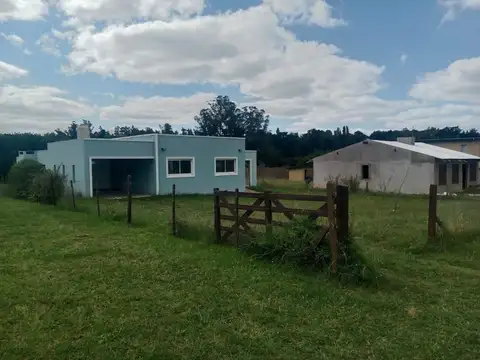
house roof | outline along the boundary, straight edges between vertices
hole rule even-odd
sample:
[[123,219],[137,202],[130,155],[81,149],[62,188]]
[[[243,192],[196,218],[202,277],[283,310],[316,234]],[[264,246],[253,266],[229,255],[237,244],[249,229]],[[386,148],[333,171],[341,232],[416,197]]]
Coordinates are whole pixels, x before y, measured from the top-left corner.
[[460,138],[456,137],[458,138],[450,138],[438,139],[440,138],[432,139],[422,139],[423,142],[428,143],[442,143],[457,142],[455,143],[461,142],[468,143],[466,142],[471,142],[480,141],[480,137],[472,137]]
[[432,145],[422,142],[417,142],[413,145],[408,144],[396,141],[369,140],[375,142],[402,149],[418,153],[436,158],[442,160],[480,160],[480,157],[465,153],[448,149],[438,146]]

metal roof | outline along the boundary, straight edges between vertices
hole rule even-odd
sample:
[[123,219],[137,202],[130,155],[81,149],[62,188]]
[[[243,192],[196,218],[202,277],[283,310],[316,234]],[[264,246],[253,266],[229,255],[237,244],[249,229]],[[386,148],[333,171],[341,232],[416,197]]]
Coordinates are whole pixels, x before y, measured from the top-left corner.
[[437,143],[460,142],[464,142],[466,143],[471,142],[480,141],[480,137],[468,137],[462,138],[456,137],[458,138],[442,138],[444,139],[439,138],[425,139],[421,139],[422,142],[429,143]]
[[480,157],[465,153],[448,149],[438,146],[432,145],[425,143],[421,142],[417,142],[413,145],[408,144],[396,141],[369,140],[375,142],[383,144],[418,153],[428,156],[443,160],[480,160]]

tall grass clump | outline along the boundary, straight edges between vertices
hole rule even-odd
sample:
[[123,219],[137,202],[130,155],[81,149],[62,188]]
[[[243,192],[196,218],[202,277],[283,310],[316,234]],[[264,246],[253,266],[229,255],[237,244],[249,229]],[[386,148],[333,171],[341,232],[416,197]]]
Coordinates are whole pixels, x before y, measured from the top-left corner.
[[[329,242],[329,234],[322,239],[320,237],[320,232],[316,223],[307,217],[297,217],[281,228],[276,228],[271,237],[265,237],[265,241],[254,241],[244,248],[246,252],[259,259],[282,263],[290,263],[311,270],[321,270],[333,275],[332,268],[332,255]],[[357,283],[370,283],[375,282],[377,277],[374,268],[369,264],[351,235],[349,238],[339,243],[338,248],[337,270],[335,274],[342,282]]]

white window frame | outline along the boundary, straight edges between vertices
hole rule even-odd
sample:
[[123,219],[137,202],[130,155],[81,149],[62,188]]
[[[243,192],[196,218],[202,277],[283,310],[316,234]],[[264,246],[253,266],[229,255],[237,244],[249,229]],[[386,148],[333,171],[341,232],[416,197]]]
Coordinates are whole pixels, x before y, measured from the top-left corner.
[[[214,168],[215,176],[234,176],[238,175],[238,157],[215,157],[214,160]],[[217,160],[234,160],[235,162],[235,171],[233,172],[217,172],[216,164]]]
[[[169,178],[188,178],[195,177],[195,157],[181,156],[177,157],[166,157],[166,177]],[[182,160],[191,161],[191,173],[187,174],[169,174],[168,169],[169,171],[168,167],[169,161],[180,161]]]

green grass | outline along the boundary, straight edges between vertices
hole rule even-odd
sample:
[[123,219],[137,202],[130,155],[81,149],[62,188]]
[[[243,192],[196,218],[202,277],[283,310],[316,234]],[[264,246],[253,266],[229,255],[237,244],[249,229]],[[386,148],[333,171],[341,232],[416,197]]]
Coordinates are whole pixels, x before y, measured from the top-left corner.
[[[480,292],[480,228],[478,217],[480,202],[466,199],[439,200],[439,215],[452,230],[454,238],[445,238],[439,246],[425,247],[427,202],[424,198],[352,194],[351,199],[351,219],[355,240],[383,278],[377,287],[344,286],[320,273],[305,273],[289,265],[267,264],[247,256],[234,248],[170,237],[169,219],[171,200],[167,197],[134,201],[133,227],[124,224],[125,202],[102,200],[102,218],[95,216],[95,203],[87,199],[78,199],[79,212],[0,198],[0,358],[9,359],[359,359],[480,359],[480,308],[477,303]],[[211,197],[177,197],[178,216],[186,222],[206,227],[211,226],[213,209]],[[286,185],[276,184],[275,191],[291,191]]]

